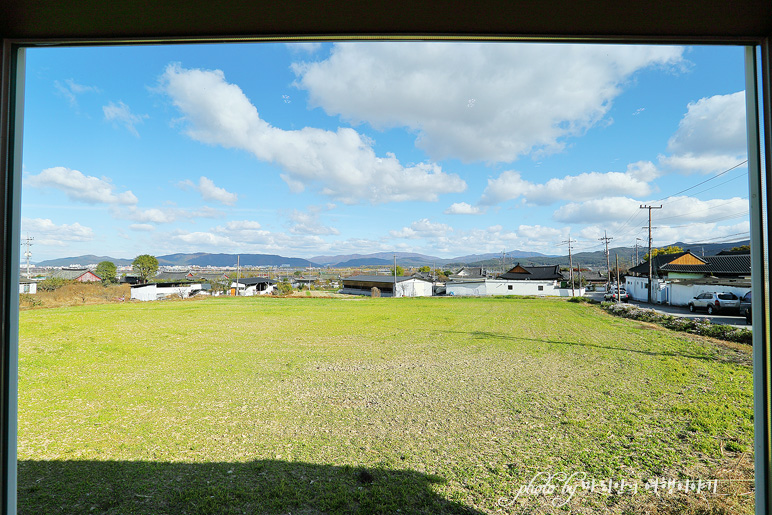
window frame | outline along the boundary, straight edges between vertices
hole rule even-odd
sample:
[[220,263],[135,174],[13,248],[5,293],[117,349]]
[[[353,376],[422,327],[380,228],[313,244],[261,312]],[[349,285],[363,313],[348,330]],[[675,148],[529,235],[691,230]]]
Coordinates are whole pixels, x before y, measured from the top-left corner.
[[[770,350],[770,289],[768,255],[772,234],[768,223],[772,209],[772,151],[771,76],[772,30],[764,29],[762,34],[733,36],[701,35],[699,23],[675,36],[665,36],[648,33],[613,35],[595,32],[553,35],[547,33],[548,28],[526,35],[464,32],[451,22],[450,28],[438,33],[417,31],[383,34],[356,27],[356,22],[349,18],[330,33],[309,31],[307,22],[317,14],[310,9],[296,25],[286,19],[277,31],[265,26],[257,34],[196,37],[180,36],[159,37],[133,36],[112,38],[109,34],[74,40],[50,28],[47,37],[22,39],[17,36],[3,39],[0,75],[0,181],[3,187],[0,204],[4,219],[0,245],[3,255],[0,277],[0,514],[16,513],[16,428],[18,368],[18,290],[20,247],[21,150],[24,94],[24,53],[26,48],[42,45],[98,45],[209,42],[282,41],[327,41],[345,39],[366,39],[545,41],[567,43],[613,43],[724,44],[746,46],[746,100],[752,255],[752,293],[757,312],[753,319],[754,430],[756,489],[756,514],[764,514],[772,509],[772,434],[770,427],[772,408],[772,358]],[[74,15],[87,32],[90,24],[98,28],[103,21],[93,19],[87,4]],[[703,24],[709,17],[711,10],[696,7]],[[13,32],[5,22],[0,22],[0,36]],[[637,13],[637,21],[648,19],[646,13]],[[683,8],[682,19],[689,18],[688,8]],[[138,13],[138,17],[153,17],[148,12]],[[169,13],[171,2],[166,2],[164,12]],[[430,17],[423,10],[424,25]],[[457,10],[468,10],[470,6],[462,5]],[[182,30],[182,22],[177,21],[178,30]],[[51,21],[51,13],[43,19]],[[17,19],[10,15],[11,24]]]

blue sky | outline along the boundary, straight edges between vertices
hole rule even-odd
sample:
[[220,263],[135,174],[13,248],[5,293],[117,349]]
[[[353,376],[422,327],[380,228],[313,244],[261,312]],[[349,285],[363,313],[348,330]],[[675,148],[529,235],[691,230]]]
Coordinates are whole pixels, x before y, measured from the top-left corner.
[[566,255],[565,239],[575,239],[574,250],[601,250],[604,231],[613,238],[611,246],[645,244],[646,212],[640,204],[664,205],[654,213],[654,245],[682,241],[734,241],[748,237],[743,58],[742,47],[688,47],[478,43],[351,42],[331,43],[42,48],[27,50],[23,168],[22,235],[35,237],[32,261],[85,254],[130,258],[143,253],[159,255],[179,252],[266,253],[297,257],[389,251],[416,252],[444,257],[518,249]]

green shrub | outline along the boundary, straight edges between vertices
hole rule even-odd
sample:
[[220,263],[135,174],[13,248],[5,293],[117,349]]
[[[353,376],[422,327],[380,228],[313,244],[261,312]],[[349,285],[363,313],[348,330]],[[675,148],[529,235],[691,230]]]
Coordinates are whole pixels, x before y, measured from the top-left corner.
[[608,312],[614,315],[645,322],[655,323],[672,330],[691,333],[744,344],[752,344],[752,332],[746,329],[736,328],[728,325],[714,324],[707,320],[696,320],[678,317],[666,314],[661,314],[651,309],[645,309],[631,305],[602,302],[601,307]]
[[282,295],[286,295],[291,294],[293,290],[291,285],[288,281],[284,280],[286,281],[282,281],[277,284],[277,290],[278,294]]

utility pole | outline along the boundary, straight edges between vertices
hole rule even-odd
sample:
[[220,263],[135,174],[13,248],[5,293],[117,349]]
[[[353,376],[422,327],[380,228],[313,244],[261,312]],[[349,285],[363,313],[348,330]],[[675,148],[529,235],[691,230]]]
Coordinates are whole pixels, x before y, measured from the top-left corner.
[[653,276],[652,267],[652,229],[651,220],[652,222],[651,213],[652,209],[661,209],[663,205],[657,206],[659,207],[642,205],[641,204],[640,209],[648,209],[648,254],[649,258],[648,260],[649,264],[648,283],[648,303],[652,303],[652,274]]
[[572,259],[572,242],[577,241],[571,239],[569,233],[569,240],[561,242],[564,243],[568,243],[569,259],[569,275],[571,286],[572,293],[572,297],[575,297],[574,286],[573,266]]
[[235,295],[239,296],[239,282],[240,276],[239,278],[240,272],[240,255],[237,255],[237,275]]
[[396,262],[397,264],[396,257],[396,253],[394,253],[394,276],[393,293],[392,297],[396,298],[397,292],[397,268]]
[[635,265],[633,266],[638,266],[636,265],[640,264],[639,258],[638,249],[639,246],[638,241],[642,241],[642,239],[637,237],[636,236],[635,248],[636,252],[635,259]]
[[608,292],[610,289],[610,259],[608,246],[608,242],[614,238],[606,236],[606,231],[604,231],[604,237],[598,239],[605,242],[605,252],[607,263],[607,282],[606,291]]
[[615,254],[615,258],[616,278],[616,282],[617,286],[616,290],[617,298],[617,303],[618,305],[621,301],[620,284],[619,269],[619,265],[618,254]]
[[27,274],[26,272],[27,279],[30,279],[30,259],[31,255],[30,248],[33,245],[32,242],[34,238],[28,235],[25,241],[22,243],[26,248],[24,255],[26,259],[26,264]]

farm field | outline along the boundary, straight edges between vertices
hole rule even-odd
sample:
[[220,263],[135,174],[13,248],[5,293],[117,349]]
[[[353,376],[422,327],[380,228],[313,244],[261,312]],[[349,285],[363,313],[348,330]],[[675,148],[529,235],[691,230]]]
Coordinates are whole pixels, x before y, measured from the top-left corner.
[[[596,306],[555,299],[505,298],[342,299],[302,298],[213,298],[205,300],[107,304],[22,311],[20,323],[19,408],[19,514],[165,514],[508,513],[737,513],[752,514],[753,442],[751,349],[607,315]],[[651,479],[720,479],[716,493],[654,492],[643,487]],[[614,479],[640,489],[590,490],[588,484]],[[536,493],[523,487],[543,485],[550,473],[557,491]],[[560,492],[565,482],[577,486],[573,494]]]

